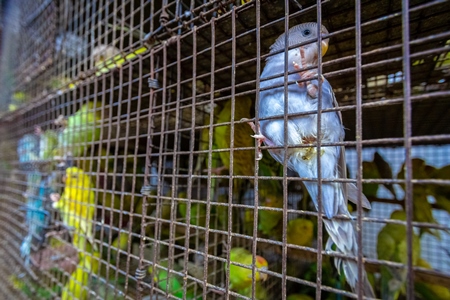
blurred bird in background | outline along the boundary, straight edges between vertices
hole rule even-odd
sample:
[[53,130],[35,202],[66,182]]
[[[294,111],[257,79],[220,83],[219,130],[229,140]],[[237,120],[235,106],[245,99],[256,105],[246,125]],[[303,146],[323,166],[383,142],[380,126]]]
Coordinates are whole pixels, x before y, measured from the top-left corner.
[[[93,227],[93,221],[95,210],[95,194],[92,188],[90,176],[86,174],[80,169],[76,167],[71,167],[66,170],[65,183],[63,194],[61,196],[55,193],[51,195],[52,200],[54,201],[53,206],[55,209],[59,209],[63,222],[69,229],[73,230],[73,233],[81,237],[85,237],[95,250]],[[73,238],[73,245],[79,249],[83,249],[84,246],[76,243],[76,240],[84,241],[84,239],[77,239]]]
[[[377,250],[378,259],[399,262],[406,266],[408,256],[407,252],[408,248],[407,242],[406,225],[394,224],[389,223],[384,226],[378,235]],[[406,267],[400,269],[394,268],[390,268],[386,266],[381,266],[381,293],[382,299],[387,299],[391,300],[398,299],[401,292],[405,290],[407,272]],[[420,238],[415,234],[413,234],[413,265],[416,265],[419,258],[421,249],[420,242]],[[391,213],[391,219],[406,221],[406,211],[398,210]]]
[[80,252],[79,253],[79,261],[75,271],[74,270],[63,288],[61,298],[63,300],[75,299],[82,300],[89,299],[88,297],[90,277],[98,272],[99,265],[100,253],[91,246],[90,243],[86,243],[86,238],[74,232],[73,239],[74,245],[79,245]]
[[56,192],[58,188],[56,183],[58,174],[54,172],[43,174],[40,169],[44,169],[51,170],[51,165],[49,169],[42,161],[48,159],[56,144],[56,134],[53,130],[42,131],[40,127],[36,125],[34,134],[26,134],[19,140],[17,150],[21,169],[27,172],[26,177],[26,190],[24,194],[26,202],[22,209],[25,210],[25,222],[27,229],[27,233],[21,245],[20,249],[21,255],[24,259],[25,266],[28,267],[30,263],[30,256],[32,248],[36,250],[43,244],[45,230],[49,223],[49,214],[47,206],[47,201],[50,193]]
[[[247,288],[251,288],[253,280],[252,277],[252,271],[251,267],[253,262],[253,256],[251,252],[244,248],[231,248],[230,251],[230,261],[239,263],[247,266],[250,268],[246,268],[236,265],[230,264],[230,289],[238,292],[242,294],[248,294]],[[268,262],[264,257],[257,255],[255,258],[255,282],[263,281],[267,280],[268,275],[264,273],[259,272],[258,270],[268,270]]]
[[70,158],[79,156],[84,154],[84,151],[91,146],[90,143],[98,141],[100,137],[100,128],[101,112],[96,109],[94,102],[89,102],[81,106],[81,107],[76,113],[66,119],[62,116],[54,122],[62,126],[62,130],[58,133],[58,147],[53,152],[54,159],[65,160],[70,160]]
[[39,159],[39,135],[32,133],[34,134],[25,134],[18,142],[17,151],[19,162],[21,165],[21,169],[30,169],[33,167],[32,163]]
[[80,59],[84,58],[87,54],[87,50],[88,44],[86,40],[82,37],[72,32],[66,31],[61,33],[57,35],[55,43],[55,47],[56,53],[61,55],[70,59],[76,59],[76,58]]
[[[29,266],[31,250],[34,239],[40,245],[43,241],[43,232],[46,225],[46,218],[48,213],[44,208],[44,203],[46,194],[46,184],[42,177],[41,173],[37,171],[31,173],[27,174],[27,192],[25,193],[26,203],[24,209],[26,212],[25,217],[25,221],[28,231],[20,247],[21,255],[24,258],[25,266]],[[37,246],[35,243],[35,249]]]

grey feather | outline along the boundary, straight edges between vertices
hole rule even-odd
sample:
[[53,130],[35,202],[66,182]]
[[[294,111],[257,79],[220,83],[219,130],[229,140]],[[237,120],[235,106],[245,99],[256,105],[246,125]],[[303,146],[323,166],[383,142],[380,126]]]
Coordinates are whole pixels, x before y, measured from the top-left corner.
[[[310,23],[304,23],[291,27],[288,32],[289,41],[288,47],[296,45],[310,40],[311,41],[317,40],[317,23],[312,22]],[[277,51],[284,50],[285,48],[285,34],[280,36],[270,48],[270,52],[273,53]],[[309,31],[315,30],[315,32],[311,32],[311,35],[306,35],[304,30],[311,30]],[[328,34],[327,29],[322,25],[322,33]]]

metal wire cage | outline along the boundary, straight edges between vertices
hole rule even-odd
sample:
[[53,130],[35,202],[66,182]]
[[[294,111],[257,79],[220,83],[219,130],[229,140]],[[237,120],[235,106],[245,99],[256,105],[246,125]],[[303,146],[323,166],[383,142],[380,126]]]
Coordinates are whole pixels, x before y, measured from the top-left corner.
[[[449,87],[450,61],[450,7],[446,1],[248,1],[244,0],[76,1],[41,0],[37,1],[6,1],[3,6],[0,139],[0,268],[4,275],[0,285],[4,298],[27,299],[361,299],[365,296],[386,299],[450,299],[449,213],[450,209]],[[269,49],[278,37],[297,24],[315,21],[328,29],[313,40],[286,45],[277,53],[284,53],[329,39],[328,51],[318,50],[316,65],[291,71],[283,66],[270,78],[260,75],[275,53]],[[315,109],[269,117],[260,114],[264,91],[279,90],[285,106],[297,100],[288,91],[312,86],[318,92]],[[351,184],[357,187],[356,202],[339,206],[339,213],[329,216],[323,208],[334,201],[320,193],[332,185],[338,192]],[[304,137],[293,145],[287,143],[289,122],[313,118],[318,133],[314,138]],[[264,132],[264,124],[273,124],[278,120],[286,133],[281,146],[269,141],[260,145],[250,136]],[[320,139],[331,129],[321,125],[329,115],[341,115],[346,139],[331,142]],[[323,158],[325,152],[342,147],[348,162],[340,167],[340,175],[328,179],[325,168],[338,169]],[[312,168],[317,176],[304,176],[294,167],[296,159],[316,161]],[[327,98],[326,85],[331,87],[338,105],[317,109]],[[262,82],[281,77],[282,85],[266,87]],[[293,81],[290,77],[312,73],[316,76]],[[372,209],[368,211],[362,204],[366,196]],[[330,228],[341,226],[337,239]],[[354,283],[350,280],[349,266],[353,266]],[[368,283],[374,295],[366,294]],[[255,123],[254,132],[247,122]],[[291,65],[286,54],[284,64]]]

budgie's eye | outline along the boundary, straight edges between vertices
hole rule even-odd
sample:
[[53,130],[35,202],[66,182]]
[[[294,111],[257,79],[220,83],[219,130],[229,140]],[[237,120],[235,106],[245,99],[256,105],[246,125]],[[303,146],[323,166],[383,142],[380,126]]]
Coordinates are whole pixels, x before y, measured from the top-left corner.
[[311,33],[312,32],[308,29],[306,29],[303,31],[303,35],[306,36],[310,35]]

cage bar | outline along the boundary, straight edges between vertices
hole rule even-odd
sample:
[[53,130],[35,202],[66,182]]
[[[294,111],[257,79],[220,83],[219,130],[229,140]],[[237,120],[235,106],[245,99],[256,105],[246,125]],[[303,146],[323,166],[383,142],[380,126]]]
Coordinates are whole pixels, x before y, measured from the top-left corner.
[[[22,0],[1,3],[0,104],[0,269],[5,275],[0,287],[5,299],[370,299],[450,299],[450,224],[450,138],[449,125],[450,7],[446,1],[393,1],[201,0],[125,1]],[[300,34],[288,29],[307,22],[318,23]],[[267,75],[268,66],[280,57],[282,62]],[[346,155],[343,161],[329,159],[330,153]],[[325,193],[333,186],[333,197]]]

